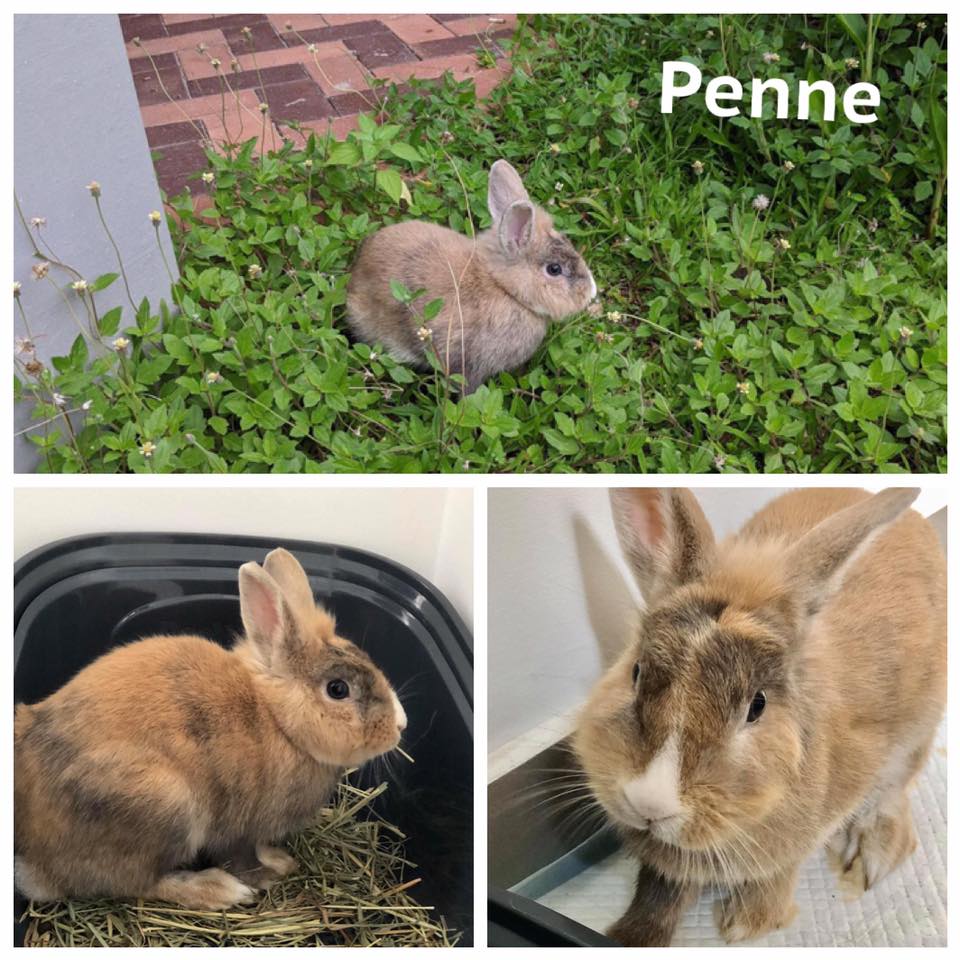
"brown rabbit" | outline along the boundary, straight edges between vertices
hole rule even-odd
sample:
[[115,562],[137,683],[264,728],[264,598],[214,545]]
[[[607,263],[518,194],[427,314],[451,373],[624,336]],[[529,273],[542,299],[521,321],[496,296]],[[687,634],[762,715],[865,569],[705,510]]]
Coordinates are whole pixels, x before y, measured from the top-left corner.
[[[255,562],[242,565],[238,575],[244,635],[231,650],[195,636],[152,637],[112,650],[85,668],[64,687],[38,704],[17,706],[15,718],[15,883],[24,896],[37,900],[92,896],[143,897],[172,901],[195,909],[223,909],[254,899],[255,889],[298,868],[293,857],[268,844],[309,823],[331,792],[344,769],[396,748],[407,719],[390,684],[364,653],[336,633],[332,617],[316,605],[304,570],[291,554],[280,548],[269,553],[262,569]],[[187,869],[200,852],[221,866],[202,870]]]
[[914,850],[915,840],[906,790],[926,761],[946,700],[946,565],[933,527],[909,507],[917,491],[891,488],[874,496],[855,489],[811,489],[785,494],[754,515],[740,533],[717,545],[700,507],[688,490],[626,489],[611,492],[618,535],[647,602],[637,638],[599,683],[581,715],[573,743],[594,793],[641,864],[633,902],[609,934],[623,945],[667,945],[684,910],[707,884],[718,884],[726,895],[717,908],[718,927],[729,942],[749,938],[789,924],[795,915],[794,887],[800,863],[826,843],[843,887],[854,896],[875,885]]
[[[495,161],[489,173],[488,206],[493,226],[472,239],[438,225],[417,220],[386,226],[365,240],[360,249],[348,286],[347,309],[349,325],[357,338],[368,343],[383,343],[393,358],[426,369],[426,341],[432,346],[443,369],[465,377],[465,392],[472,392],[490,376],[523,364],[539,346],[551,321],[563,319],[585,308],[598,292],[591,271],[569,241],[555,230],[550,214],[532,203],[516,170],[505,159]],[[399,281],[410,291],[426,290],[410,307],[397,301],[391,291],[391,280]],[[422,307],[440,297],[445,303],[437,316],[422,325]]]

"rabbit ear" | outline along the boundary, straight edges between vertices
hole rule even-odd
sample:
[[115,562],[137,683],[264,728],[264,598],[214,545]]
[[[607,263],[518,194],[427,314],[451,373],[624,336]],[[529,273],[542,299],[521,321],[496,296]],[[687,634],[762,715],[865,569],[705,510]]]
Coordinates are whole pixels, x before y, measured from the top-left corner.
[[715,542],[712,530],[697,500],[689,490],[678,488],[617,488],[610,491],[611,505],[619,541],[646,602],[650,604],[662,593],[695,579],[704,573],[713,558]]
[[239,589],[242,620],[247,638],[255,645],[266,664],[270,666],[276,652],[282,644],[290,626],[290,615],[279,586],[257,563],[249,562],[241,566],[239,572]]
[[523,251],[530,242],[534,219],[534,207],[529,201],[518,201],[507,208],[500,220],[498,229],[500,244],[506,254],[511,257],[516,257]]
[[842,585],[852,566],[877,535],[904,512],[917,497],[919,490],[912,488],[890,488],[827,517],[801,538],[788,552],[786,569],[794,580],[794,588],[807,615],[814,615]]
[[518,201],[531,202],[518,173],[506,160],[500,159],[493,164],[490,171],[488,182],[488,208],[492,219],[496,224],[511,205]]
[[264,562],[264,569],[280,588],[282,595],[294,613],[302,618],[309,616],[315,609],[314,596],[308,579],[302,566],[291,553],[281,547],[269,552]]

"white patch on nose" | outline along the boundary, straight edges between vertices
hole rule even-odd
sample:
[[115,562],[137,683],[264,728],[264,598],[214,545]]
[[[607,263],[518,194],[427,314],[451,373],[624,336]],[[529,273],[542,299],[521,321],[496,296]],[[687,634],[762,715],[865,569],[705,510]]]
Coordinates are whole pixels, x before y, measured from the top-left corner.
[[407,724],[407,716],[395,692],[391,689],[391,694],[394,704],[397,727],[400,731],[404,730]]
[[679,775],[680,761],[676,735],[672,735],[642,773],[623,784],[622,791],[627,807],[639,818],[649,821],[682,814],[682,805],[679,793]]

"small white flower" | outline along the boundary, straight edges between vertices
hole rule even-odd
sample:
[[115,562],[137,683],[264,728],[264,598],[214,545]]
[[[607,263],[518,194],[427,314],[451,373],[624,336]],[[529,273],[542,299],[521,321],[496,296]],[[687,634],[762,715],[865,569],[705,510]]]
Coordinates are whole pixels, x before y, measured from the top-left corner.
[[148,440],[143,443],[139,450],[142,455],[146,458],[151,458],[156,449],[157,449],[156,444]]
[[714,465],[718,470],[722,470],[726,463],[726,459],[724,455],[721,454],[714,457]]
[[695,350],[702,350],[704,345],[704,340],[698,337],[693,339],[692,343]]
[[425,326],[421,326],[417,331],[417,335],[420,340],[425,341],[432,336],[431,331]]
[[219,70],[222,64],[219,58],[212,58],[210,62],[211,67],[215,70]]
[[855,69],[859,67],[859,59],[852,57],[845,59],[844,63],[847,69]]
[[765,63],[769,64],[776,63],[780,62],[780,55],[774,52],[765,52],[762,57]]
[[317,45],[312,43],[307,46],[307,49],[309,53],[313,54],[317,52]]
[[122,336],[114,339],[112,342],[112,347],[116,352],[121,352],[129,346],[130,340]]
[[48,274],[50,266],[48,262],[44,261],[40,263],[32,266],[31,271],[35,280],[43,280]]
[[201,178],[202,182],[209,185],[214,183],[215,177],[213,172],[208,171],[201,174]]
[[309,170],[313,168],[313,163],[312,159],[307,158],[309,159],[304,160],[304,167]]
[[83,279],[79,279],[71,283],[71,288],[77,293],[82,295],[88,290],[88,283]]
[[31,226],[35,228],[35,229],[39,229],[46,226],[47,221],[45,217],[33,217],[30,221]]
[[216,371],[210,371],[206,373],[205,378],[208,384],[215,384],[220,383],[223,379],[223,375]]
[[549,147],[550,152],[555,155],[559,154],[561,151],[561,146],[557,143],[551,143]]
[[35,343],[29,338],[23,337],[15,338],[15,350],[18,355],[32,355],[35,351]]
[[86,185],[86,188],[94,198],[99,198],[101,195],[101,189],[100,184],[96,181],[92,181]]
[[899,335],[902,340],[908,340],[913,334],[913,330],[906,326],[901,326],[899,329]]
[[257,263],[253,263],[248,266],[247,271],[248,275],[250,279],[255,279],[259,277],[262,273],[262,267]]
[[787,160],[783,163],[782,168],[784,172],[788,173],[795,169],[795,165],[791,160]]
[[696,160],[691,163],[691,169],[694,174],[698,176],[704,172],[704,165],[700,160]]
[[371,351],[370,356],[369,354],[369,359],[372,363],[378,359],[378,355],[375,351]]
[[917,24],[917,29],[921,32],[926,30],[928,25],[926,21],[919,21]]
[[780,237],[776,237],[772,242],[775,248],[785,252],[791,249],[791,244],[786,238]]
[[766,210],[770,205],[770,200],[765,194],[759,194],[752,200],[752,207],[759,212]]
[[65,396],[59,393],[53,393],[53,400],[56,406],[61,408],[61,409],[66,407],[68,402],[68,397]]
[[618,311],[608,311],[606,316],[608,320],[614,323],[620,323],[622,319],[622,314]]
[[564,184],[558,180],[554,185],[555,192],[561,192],[564,188]]
[[736,387],[737,391],[742,395],[748,394],[750,389],[750,384],[747,382],[737,382]]
[[148,213],[148,218],[153,224],[158,225],[162,222],[162,212],[155,210]]
[[88,411],[92,408],[93,400],[89,399],[81,403],[81,411]]
[[22,285],[20,281],[13,281],[13,294],[15,298],[19,298],[22,290]]

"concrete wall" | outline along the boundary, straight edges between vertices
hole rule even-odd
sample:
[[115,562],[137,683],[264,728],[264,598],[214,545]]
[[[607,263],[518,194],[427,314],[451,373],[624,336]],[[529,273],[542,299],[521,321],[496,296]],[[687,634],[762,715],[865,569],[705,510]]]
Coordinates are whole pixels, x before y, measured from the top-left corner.
[[[117,269],[115,254],[98,220],[95,205],[84,185],[96,179],[101,185],[104,214],[121,251],[136,304],[146,295],[154,305],[164,296],[169,302],[169,282],[147,214],[162,207],[117,16],[113,15],[28,15],[14,16],[14,185],[26,218],[47,217],[47,225],[41,232],[60,259],[79,270],[88,281]],[[14,279],[23,283],[22,302],[37,341],[40,360],[68,352],[78,330],[59,294],[48,281],[31,280],[32,246],[14,214]],[[121,280],[96,297],[101,313],[117,305],[126,305],[125,317],[130,311]],[[31,446],[22,438],[15,440],[15,468],[20,472],[32,470],[37,462]],[[160,232],[172,270],[177,269],[165,223]],[[53,269],[50,275],[74,297],[68,286],[73,277]],[[15,431],[29,425],[25,409],[17,410]],[[16,317],[16,336],[24,333]]]
[[18,488],[14,492],[14,558],[58,539],[84,534],[135,531],[217,533],[324,541],[372,551],[415,570],[442,591],[473,630],[473,491],[465,488],[342,488],[286,487],[279,489],[236,487],[148,487],[126,483],[103,488],[75,487]]
[[[493,751],[544,722],[567,712],[583,701],[597,678],[628,642],[642,599],[618,545],[605,488],[565,489],[491,488],[488,501],[488,750]],[[786,489],[711,488],[694,490],[718,538],[736,531],[750,515]],[[927,517],[946,506],[946,489],[925,489],[916,508]],[[882,480],[863,483],[868,489],[880,489],[887,485]],[[945,533],[944,516],[938,518]]]

